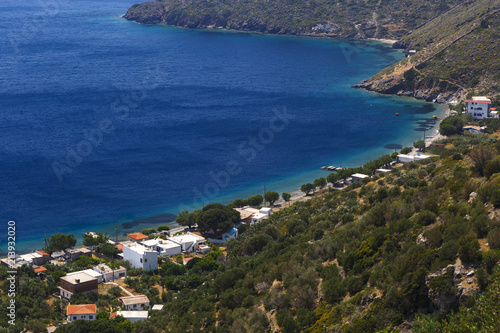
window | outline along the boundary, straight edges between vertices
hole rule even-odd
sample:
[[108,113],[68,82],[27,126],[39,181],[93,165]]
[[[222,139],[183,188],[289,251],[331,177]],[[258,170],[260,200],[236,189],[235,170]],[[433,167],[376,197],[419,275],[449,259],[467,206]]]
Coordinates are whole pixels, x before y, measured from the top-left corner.
[[77,317],[75,316],[73,316],[73,320],[77,320]]
[[140,259],[140,263],[143,263],[143,259],[141,257]]
[[145,262],[147,262],[147,258],[145,258]]
[[92,314],[91,316],[90,314],[89,319],[92,320],[93,318]]

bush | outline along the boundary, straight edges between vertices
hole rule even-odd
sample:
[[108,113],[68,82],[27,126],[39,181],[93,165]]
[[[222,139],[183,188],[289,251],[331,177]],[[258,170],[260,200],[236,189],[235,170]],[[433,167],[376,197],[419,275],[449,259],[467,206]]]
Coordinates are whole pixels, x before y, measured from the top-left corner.
[[411,152],[412,150],[412,148],[410,147],[405,147],[401,149],[400,153],[403,154],[407,154]]
[[459,134],[461,134],[463,126],[463,122],[460,116],[450,116],[446,118],[440,123],[440,127],[439,131],[441,135],[449,136]]
[[489,232],[487,237],[489,246],[492,249],[500,249],[500,228],[495,228]]
[[459,245],[457,241],[456,240],[452,240],[443,244],[443,245],[439,251],[439,256],[441,260],[452,261],[454,260],[457,253],[459,249]]
[[459,252],[459,256],[461,260],[464,264],[473,264],[477,263],[481,261],[481,255],[479,251],[480,247],[478,242],[477,240],[473,240],[466,243],[460,247]]
[[423,226],[429,225],[435,222],[436,220],[436,214],[432,212],[427,210],[422,210],[417,216],[415,220],[415,222]]

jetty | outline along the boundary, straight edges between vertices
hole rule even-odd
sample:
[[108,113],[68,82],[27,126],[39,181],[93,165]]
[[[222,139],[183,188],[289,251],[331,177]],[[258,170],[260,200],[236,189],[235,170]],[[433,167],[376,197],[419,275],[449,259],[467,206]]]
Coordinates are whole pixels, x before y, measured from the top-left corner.
[[341,167],[329,166],[324,166],[322,167],[321,168],[321,169],[329,171],[338,171],[343,169]]

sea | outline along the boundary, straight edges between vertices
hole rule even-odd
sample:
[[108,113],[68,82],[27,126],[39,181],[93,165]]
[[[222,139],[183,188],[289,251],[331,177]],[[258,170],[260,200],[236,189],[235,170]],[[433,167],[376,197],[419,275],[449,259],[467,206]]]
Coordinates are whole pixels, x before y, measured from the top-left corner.
[[213,202],[225,203],[270,191],[294,191],[302,184],[328,175],[320,166],[358,166],[381,155],[394,152],[394,146],[407,146],[436,130],[431,115],[441,115],[445,112],[442,106],[406,98],[382,95],[351,87],[403,58],[403,53],[377,41],[357,41],[272,35],[218,30],[193,30],[159,25],[147,26],[124,20],[122,16],[135,0],[64,0],[32,1],[2,0],[0,4],[0,200],[0,253],[7,252],[8,224],[15,224],[16,251],[25,252],[42,248],[45,238],[55,233],[72,233],[80,240],[86,231],[106,232],[113,238],[160,224],[173,224],[178,211],[196,209]]

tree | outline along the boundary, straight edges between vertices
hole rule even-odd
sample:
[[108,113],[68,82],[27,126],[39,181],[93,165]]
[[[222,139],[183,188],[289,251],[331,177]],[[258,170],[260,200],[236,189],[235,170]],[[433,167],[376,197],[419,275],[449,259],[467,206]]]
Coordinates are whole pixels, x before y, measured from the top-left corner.
[[73,234],[67,234],[56,233],[49,238],[48,245],[45,249],[45,251],[51,254],[51,253],[73,247],[76,243],[76,239]]
[[291,199],[291,194],[286,192],[283,192],[282,195],[283,200],[287,202]]
[[149,228],[142,230],[142,233],[147,236],[148,236],[156,232],[156,229],[154,228]]
[[182,226],[186,226],[189,228],[196,224],[196,219],[198,212],[199,211],[195,211],[191,213],[187,211],[182,211],[178,216],[176,220],[177,223]]
[[110,257],[112,257],[120,252],[118,248],[114,245],[109,243],[103,243],[105,244],[101,244],[97,247],[96,252],[104,255]]
[[169,231],[170,229],[171,228],[167,225],[161,225],[157,227],[157,231],[159,232],[164,231]]
[[412,150],[412,148],[410,147],[405,147],[401,149],[400,153],[403,154],[407,154],[411,152]]
[[307,183],[300,186],[302,187],[299,189],[307,195],[309,194],[309,192],[313,191],[315,187],[312,183]]
[[235,226],[233,225],[241,220],[239,212],[232,209],[219,203],[214,203],[206,206],[201,210],[198,216],[198,226],[203,232],[211,231],[215,232],[219,231],[223,232],[228,230]]
[[324,177],[320,177],[320,178],[315,179],[313,183],[313,184],[315,187],[324,188],[322,187],[326,186],[327,182],[325,178]]
[[108,312],[103,310],[99,311],[97,313],[96,319],[99,320],[104,320],[109,319],[109,315],[110,316]]
[[460,116],[456,115],[457,116],[450,116],[446,118],[440,123],[440,127],[439,131],[441,135],[449,136],[459,134],[461,134],[463,126],[463,121]]
[[487,237],[488,238],[488,242],[491,249],[500,249],[500,228],[497,228],[490,230]]
[[257,206],[261,205],[263,201],[263,197],[260,195],[254,195],[256,196],[249,197],[247,200],[249,205],[252,206]]
[[480,145],[482,146],[477,146],[470,152],[470,156],[474,164],[475,169],[482,175],[484,174],[484,169],[488,162],[492,161],[496,156],[496,155],[492,148],[488,146],[486,146]]
[[86,246],[95,246],[100,244],[105,243],[111,238],[107,236],[107,233],[103,234],[99,232],[95,234],[86,233],[84,236],[83,240],[83,244]]
[[270,192],[266,192],[264,197],[266,201],[268,201],[270,204],[272,206],[276,200],[277,201],[279,198],[279,194],[277,192],[273,191],[268,191]]
[[413,145],[415,148],[421,150],[419,151],[424,151],[426,147],[425,142],[424,140],[419,140],[415,142],[414,141]]
[[327,180],[328,182],[333,184],[340,179],[339,175],[336,173],[330,173],[329,175],[328,173]]

